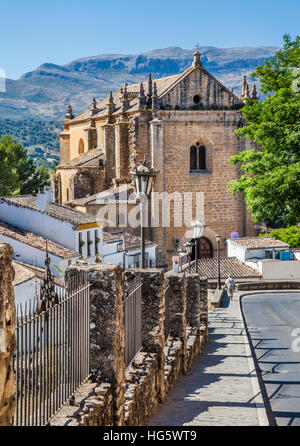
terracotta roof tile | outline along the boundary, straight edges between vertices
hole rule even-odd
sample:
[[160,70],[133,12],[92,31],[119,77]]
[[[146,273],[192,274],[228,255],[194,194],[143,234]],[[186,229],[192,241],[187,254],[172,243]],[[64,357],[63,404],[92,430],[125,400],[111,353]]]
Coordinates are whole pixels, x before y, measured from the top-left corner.
[[249,249],[270,248],[281,247],[288,248],[289,246],[287,243],[283,242],[272,237],[244,237],[246,238],[242,238],[231,240],[231,241]]
[[[22,280],[22,273],[24,276],[23,275],[24,279],[27,274],[30,279],[29,275],[32,274],[34,275],[31,277],[37,277],[40,279],[44,279],[45,269],[32,265],[27,264],[19,261],[13,260],[12,264],[15,271],[15,274],[18,274],[18,278]],[[54,284],[61,287],[64,287],[65,285],[63,281],[54,276],[52,276],[53,278]],[[21,283],[24,281],[28,280],[28,279],[18,282],[16,281],[17,277],[16,275],[14,280],[13,285],[18,285],[16,284]]]
[[99,167],[99,164],[100,160],[104,159],[104,154],[102,150],[92,150],[87,153],[81,155],[71,160],[64,163],[59,164],[58,169],[61,167]]
[[[221,279],[227,279],[231,275],[232,278],[242,278],[261,277],[260,273],[256,269],[249,267],[251,266],[246,265],[235,257],[230,257],[228,258],[221,258],[220,263]],[[200,259],[198,264],[199,272],[200,276],[210,279],[216,279],[218,276],[218,259],[214,258],[212,259]],[[195,272],[195,262],[191,262],[191,269],[194,274]],[[188,270],[190,265],[184,265],[183,269]]]
[[46,240],[47,240],[48,252],[58,257],[63,258],[70,258],[74,257],[79,256],[79,254],[61,245],[49,240],[43,237],[22,229],[20,229],[12,225],[10,225],[4,222],[0,221],[0,235],[13,239],[33,247],[42,251],[46,251]]
[[119,186],[114,186],[110,188],[93,195],[88,196],[78,199],[71,201],[76,205],[94,205],[112,203],[124,203],[135,204],[136,200],[134,196],[134,189],[131,183],[123,184]]
[[62,205],[55,203],[46,202],[46,210],[42,211],[37,209],[37,197],[30,195],[23,195],[25,196],[20,196],[0,197],[0,202],[5,202],[8,204],[31,209],[45,214],[62,221],[66,221],[74,225],[84,224],[91,223],[95,223],[95,217],[88,214],[71,208],[67,206]]
[[35,272],[14,261],[12,263],[13,268],[15,272],[15,277],[13,281],[13,285],[15,286],[19,284],[27,281],[35,277],[36,276]]
[[[132,249],[137,248],[139,249],[141,245],[141,237],[135,235],[127,232],[126,231],[118,230],[120,231],[108,232],[104,231],[103,234],[104,241],[111,242],[109,241],[114,241],[123,240],[124,238],[125,249],[128,250]],[[146,247],[155,246],[156,246],[155,243],[149,240],[145,240],[145,243]]]

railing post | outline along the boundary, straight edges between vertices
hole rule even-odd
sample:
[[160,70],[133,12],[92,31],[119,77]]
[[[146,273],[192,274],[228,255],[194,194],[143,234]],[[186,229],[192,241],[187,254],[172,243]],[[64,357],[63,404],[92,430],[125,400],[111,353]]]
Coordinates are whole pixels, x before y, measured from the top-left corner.
[[208,288],[207,279],[200,279],[200,322],[201,326],[200,330],[203,332],[204,336],[205,342],[208,342]]
[[187,363],[187,350],[186,327],[186,279],[184,274],[170,272],[165,275],[166,281],[166,287],[169,286],[170,287],[169,296],[169,318],[170,316],[169,325],[169,332],[170,336],[180,339],[182,347],[182,373],[186,373]]
[[158,401],[163,402],[165,395],[165,383],[164,366],[165,362],[164,347],[165,342],[164,329],[164,313],[165,309],[164,292],[164,280],[163,271],[156,269],[147,269],[143,270],[140,270],[142,287],[142,347],[144,352],[157,354],[158,362],[158,376],[157,389]]
[[106,382],[112,385],[113,396],[114,426],[120,426],[124,424],[124,395],[125,373],[124,348],[124,323],[122,289],[122,269],[120,266],[111,264],[90,264],[92,265],[73,266],[69,268],[66,273],[66,282],[82,270],[87,271],[87,275],[90,286],[90,368],[95,379],[100,382]]
[[187,300],[186,315],[187,323],[191,328],[193,333],[196,337],[196,349],[198,353],[200,350],[200,279],[198,274],[186,274],[186,290],[187,288],[186,296]]
[[12,365],[12,358],[16,348],[15,330],[16,320],[14,296],[14,292],[12,282],[14,278],[14,271],[12,266],[13,250],[8,244],[0,244],[0,426],[7,426],[12,424],[12,419],[14,415],[16,399],[16,388],[13,368]]

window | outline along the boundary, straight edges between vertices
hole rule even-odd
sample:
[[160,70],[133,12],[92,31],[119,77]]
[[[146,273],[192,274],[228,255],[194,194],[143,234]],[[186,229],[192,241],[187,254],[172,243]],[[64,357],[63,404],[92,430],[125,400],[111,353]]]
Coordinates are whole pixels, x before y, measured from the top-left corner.
[[83,154],[84,152],[84,143],[82,139],[80,139],[78,147],[78,154]]
[[70,199],[70,191],[68,187],[66,192],[67,194],[67,201],[71,200]]
[[196,144],[190,147],[190,170],[206,170],[206,148],[198,142],[196,142]]
[[87,231],[87,252],[89,257],[91,254],[91,246],[92,242],[90,238],[90,231]]
[[99,240],[100,242],[99,237],[98,230],[95,230],[95,254],[98,254],[99,253],[99,249],[98,244],[99,246]]
[[195,104],[199,104],[201,99],[201,96],[200,95],[196,95],[193,97],[193,101]]
[[190,149],[190,169],[193,170],[197,170],[197,148],[194,146],[193,145]]
[[82,239],[82,233],[79,233],[79,252],[82,256],[82,248],[84,244],[83,240]]

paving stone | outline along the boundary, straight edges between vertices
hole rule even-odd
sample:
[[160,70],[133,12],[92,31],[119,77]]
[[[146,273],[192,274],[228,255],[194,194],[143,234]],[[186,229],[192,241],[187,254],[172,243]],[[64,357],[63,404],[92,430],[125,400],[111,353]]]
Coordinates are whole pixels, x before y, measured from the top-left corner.
[[194,365],[188,374],[182,377],[168,395],[164,404],[160,406],[155,414],[148,422],[148,426],[186,426],[205,425],[218,426],[259,425],[252,387],[249,372],[248,360],[243,337],[243,325],[240,315],[238,301],[236,297],[228,307],[228,301],[224,302],[222,307],[209,313],[209,343],[204,347],[202,355],[198,357]]

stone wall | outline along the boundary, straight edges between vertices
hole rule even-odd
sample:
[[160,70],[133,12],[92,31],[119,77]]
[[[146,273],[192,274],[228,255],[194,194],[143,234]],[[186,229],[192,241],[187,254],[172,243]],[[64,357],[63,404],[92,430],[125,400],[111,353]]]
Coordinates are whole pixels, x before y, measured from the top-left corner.
[[288,282],[289,281],[283,282],[282,281],[276,282],[277,281],[271,282],[262,281],[260,282],[255,282],[241,283],[236,285],[236,289],[239,291],[258,290],[273,290],[294,289],[300,289],[300,282],[292,282],[294,281]]
[[0,244],[0,426],[4,426],[11,425],[11,423],[15,408],[15,381],[12,366],[12,357],[16,349],[15,331],[16,321],[16,317],[14,301],[14,292],[12,282],[14,278],[14,271],[12,266],[13,250],[8,244]]
[[[206,281],[201,281],[197,275],[184,276],[183,274],[164,273],[156,269],[122,271],[119,266],[106,264],[70,267],[65,275],[67,282],[82,269],[87,270],[91,286],[90,298],[91,308],[90,360],[92,371],[92,381],[83,385],[76,394],[73,406],[66,405],[52,421],[50,425],[76,425],[121,426],[144,425],[149,417],[153,415],[158,405],[164,401],[167,393],[177,381],[191,366],[196,356],[200,354],[207,339],[207,317],[207,308]],[[126,370],[124,358],[124,328],[122,295],[130,280],[141,280],[142,304],[142,347]],[[165,303],[165,289],[170,286],[169,310],[170,314],[170,333],[167,340],[164,333]],[[192,309],[195,305],[194,315]]]

